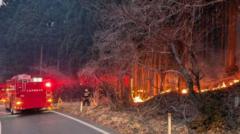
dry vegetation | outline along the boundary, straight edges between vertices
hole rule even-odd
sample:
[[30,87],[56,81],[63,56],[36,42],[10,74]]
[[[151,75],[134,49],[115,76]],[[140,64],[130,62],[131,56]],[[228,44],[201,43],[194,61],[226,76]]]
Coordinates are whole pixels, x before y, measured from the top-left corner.
[[173,134],[188,134],[195,133],[206,134],[204,133],[213,134],[235,134],[240,132],[239,128],[240,120],[240,110],[239,106],[233,106],[236,105],[235,97],[239,95],[239,86],[234,86],[234,87],[221,91],[203,94],[205,98],[202,103],[205,105],[200,113],[199,111],[189,97],[190,96],[180,96],[174,93],[163,95],[158,96],[144,103],[140,104],[135,104],[131,107],[123,109],[117,109],[111,105],[110,100],[106,98],[99,101],[97,105],[93,102],[94,106],[87,107],[83,107],[83,112],[80,112],[80,102],[64,102],[61,109],[59,111],[78,117],[82,117],[87,118],[93,121],[103,125],[114,129],[120,133],[125,134],[167,134],[167,113],[172,113],[173,123],[172,130]]
[[[123,134],[160,134],[158,133],[163,134],[167,133],[167,116],[156,116],[158,117],[144,116],[139,112],[135,110],[119,111],[113,110],[112,111],[110,107],[106,106],[88,107],[84,107],[84,109],[82,113],[80,111],[80,106],[79,102],[74,102],[76,103],[64,103],[63,107],[61,111],[72,115],[78,117],[82,117],[87,118],[93,121],[103,125],[114,129],[120,133]],[[184,124],[180,122],[174,121],[173,129],[173,133],[184,134],[187,132],[186,128]]]

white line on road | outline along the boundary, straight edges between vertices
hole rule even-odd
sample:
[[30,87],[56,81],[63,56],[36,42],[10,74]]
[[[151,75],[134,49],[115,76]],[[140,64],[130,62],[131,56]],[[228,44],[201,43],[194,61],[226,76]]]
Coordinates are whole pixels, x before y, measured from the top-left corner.
[[96,130],[97,131],[103,134],[110,134],[110,133],[103,130],[99,128],[88,123],[73,117],[69,116],[70,115],[65,115],[65,114],[54,111],[53,112],[55,113],[65,117],[73,120],[84,125]]

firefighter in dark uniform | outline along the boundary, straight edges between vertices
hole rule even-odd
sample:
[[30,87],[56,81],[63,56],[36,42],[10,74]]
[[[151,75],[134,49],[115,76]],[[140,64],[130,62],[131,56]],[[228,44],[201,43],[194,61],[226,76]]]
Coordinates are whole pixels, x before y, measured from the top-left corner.
[[90,106],[90,99],[91,95],[90,91],[86,88],[85,90],[84,88],[83,99],[83,106]]

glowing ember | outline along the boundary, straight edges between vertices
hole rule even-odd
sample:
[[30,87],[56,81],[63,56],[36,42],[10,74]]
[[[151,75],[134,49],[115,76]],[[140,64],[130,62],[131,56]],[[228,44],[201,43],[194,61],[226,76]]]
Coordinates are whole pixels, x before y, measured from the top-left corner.
[[173,90],[170,89],[160,92],[160,94],[164,94],[168,93],[172,91]]
[[188,94],[188,89],[182,89],[181,92],[183,94]]
[[136,103],[141,103],[145,101],[139,96],[137,96],[133,98],[133,101]]
[[237,83],[239,83],[240,81],[240,80],[237,80],[237,79],[232,82]]
[[224,81],[220,87],[221,88],[226,88],[227,87]]
[[209,91],[209,89],[202,89],[201,92],[205,92]]

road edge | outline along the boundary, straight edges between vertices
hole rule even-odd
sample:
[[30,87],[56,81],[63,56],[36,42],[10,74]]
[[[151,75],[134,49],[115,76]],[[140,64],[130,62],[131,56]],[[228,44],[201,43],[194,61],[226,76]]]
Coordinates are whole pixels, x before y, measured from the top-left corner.
[[103,134],[110,134],[110,133],[102,129],[91,124],[81,120],[68,115],[55,111],[51,111],[54,113],[60,115],[64,117],[75,121],[82,124],[95,130]]

